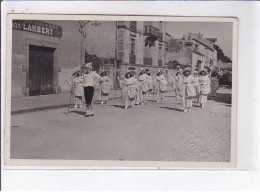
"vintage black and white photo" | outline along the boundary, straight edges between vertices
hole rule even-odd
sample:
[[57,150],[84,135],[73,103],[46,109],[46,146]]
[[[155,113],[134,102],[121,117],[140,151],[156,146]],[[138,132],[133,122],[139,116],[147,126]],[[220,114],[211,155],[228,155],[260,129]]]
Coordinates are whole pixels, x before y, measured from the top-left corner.
[[236,20],[232,18],[183,17],[95,16],[26,16],[21,15],[12,17],[9,21],[9,58],[10,82],[8,96],[10,100],[9,119],[6,136],[7,164],[18,165],[40,164],[51,165],[57,160],[61,166],[63,161],[73,161],[84,166],[84,162],[92,161],[94,167],[95,161],[116,162],[112,167],[147,166],[137,162],[156,162],[156,165],[148,164],[150,166],[178,167],[184,161],[189,168],[194,164],[216,164],[231,167],[235,167],[236,139],[236,50]]

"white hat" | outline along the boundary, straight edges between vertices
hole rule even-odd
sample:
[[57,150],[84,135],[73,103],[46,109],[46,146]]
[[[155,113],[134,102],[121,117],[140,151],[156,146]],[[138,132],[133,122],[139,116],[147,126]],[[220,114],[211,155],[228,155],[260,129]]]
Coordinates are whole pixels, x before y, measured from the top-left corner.
[[163,70],[159,69],[158,68],[157,73],[162,72],[162,71]]
[[90,63],[86,63],[84,66],[84,68],[87,68],[92,69],[92,62],[88,62]]
[[191,69],[187,67],[187,68],[184,69],[184,71],[190,71],[191,73]]
[[140,67],[140,71],[144,71],[144,68],[142,67]]
[[194,70],[194,74],[198,74],[200,72],[198,70]]

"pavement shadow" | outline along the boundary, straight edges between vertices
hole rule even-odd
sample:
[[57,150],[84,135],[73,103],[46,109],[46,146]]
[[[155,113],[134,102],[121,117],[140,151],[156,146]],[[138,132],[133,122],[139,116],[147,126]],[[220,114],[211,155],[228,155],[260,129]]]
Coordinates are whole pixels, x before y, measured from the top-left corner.
[[80,111],[74,110],[76,111],[72,111],[72,113],[80,114],[81,115],[85,115],[87,113],[84,111]]
[[232,95],[230,94],[222,93],[218,93],[215,101],[218,102],[229,104],[231,104],[232,100]]
[[117,108],[125,109],[125,106],[123,105],[110,105]]
[[167,110],[172,110],[180,112],[183,112],[183,110],[178,108],[166,107],[161,107],[159,108],[169,109]]
[[67,115],[73,113],[75,111],[71,111],[67,112],[63,112],[64,115]]
[[149,102],[157,102],[157,100],[146,100]]

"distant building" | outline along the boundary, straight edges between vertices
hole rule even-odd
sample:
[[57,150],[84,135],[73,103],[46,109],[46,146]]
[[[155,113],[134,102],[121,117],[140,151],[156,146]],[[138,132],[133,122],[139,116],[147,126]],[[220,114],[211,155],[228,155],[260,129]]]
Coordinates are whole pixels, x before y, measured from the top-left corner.
[[173,61],[175,61],[180,64],[184,66],[189,66],[192,68],[192,72],[196,69],[200,69],[205,67],[209,67],[210,68],[217,65],[217,51],[214,49],[213,44],[216,40],[216,38],[207,39],[202,37],[202,34],[198,34],[190,33],[187,35],[183,35],[185,36],[181,39],[172,39],[167,42],[168,48],[169,46],[166,56],[166,63],[170,63]]
[[[186,42],[185,44],[189,44],[190,48],[195,52],[198,52],[201,57],[202,64],[207,67],[211,67],[212,65],[216,66],[217,58],[217,52],[214,48],[213,43],[217,40],[214,38],[215,39],[211,38],[209,41],[206,37],[205,39],[201,33],[197,34],[193,33],[189,33],[188,35],[184,36],[184,38]],[[195,60],[193,64],[194,66],[195,64]]]
[[192,62],[192,50],[187,47],[184,43],[183,41],[176,39],[172,39],[167,42],[167,46],[166,59],[167,64],[174,63],[174,64],[183,66],[183,68],[186,66],[191,66]]

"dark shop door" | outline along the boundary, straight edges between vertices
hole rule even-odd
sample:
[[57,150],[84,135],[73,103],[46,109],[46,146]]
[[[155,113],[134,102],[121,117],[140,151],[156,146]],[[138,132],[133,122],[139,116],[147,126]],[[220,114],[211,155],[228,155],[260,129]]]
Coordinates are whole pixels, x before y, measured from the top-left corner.
[[29,45],[29,95],[32,96],[41,95],[45,95],[54,93],[53,88],[54,65],[54,54],[55,48]]

